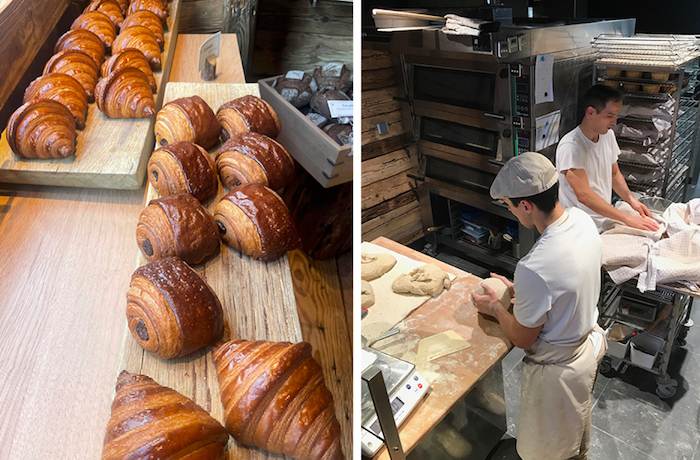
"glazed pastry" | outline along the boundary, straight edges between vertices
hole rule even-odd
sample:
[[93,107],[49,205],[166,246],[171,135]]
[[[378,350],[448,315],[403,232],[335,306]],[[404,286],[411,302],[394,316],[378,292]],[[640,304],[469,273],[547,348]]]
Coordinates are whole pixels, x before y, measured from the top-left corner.
[[89,55],[99,67],[105,59],[105,48],[103,43],[97,35],[90,31],[85,29],[78,29],[74,30],[70,30],[61,36],[55,45],[54,52],[57,53],[64,50],[77,50]]
[[325,384],[321,368],[311,355],[311,345],[305,342],[298,343],[234,340],[214,347],[212,356],[216,367],[220,388],[221,399],[225,409],[224,424],[231,435],[242,444],[259,447],[273,453],[278,453],[300,460],[343,460],[340,442],[340,428],[335,415],[332,395]]
[[114,71],[100,81],[95,90],[95,97],[98,108],[105,115],[110,118],[149,118],[155,115],[155,101],[146,75],[137,68],[125,67]]
[[169,15],[167,2],[164,2],[160,0],[131,0],[128,10],[129,15],[137,11],[144,10],[150,11],[156,15],[160,20],[164,27],[166,27],[168,15]]
[[157,115],[154,129],[157,144],[162,146],[179,141],[186,141],[195,143],[208,150],[217,144],[221,127],[216,116],[206,102],[200,96],[195,96],[179,98],[164,105]]
[[161,20],[153,12],[146,10],[139,10],[128,15],[124,20],[122,27],[124,29],[136,25],[144,26],[151,30],[155,36],[156,40],[162,50],[164,43],[164,29]]
[[250,95],[246,95],[223,104],[217,111],[216,116],[222,126],[221,137],[224,142],[228,140],[234,134],[244,132],[256,132],[275,139],[281,130],[281,125],[278,116],[269,104],[256,96]]
[[131,0],[117,0],[115,1],[119,4],[122,15],[124,17],[126,16],[130,1]]
[[224,330],[223,321],[223,311],[217,296],[200,276],[178,257],[167,257],[139,267],[133,274],[127,296],[127,306],[126,311],[128,326],[136,341],[147,351],[160,358],[167,359],[184,356],[213,343],[221,339]]
[[114,0],[92,0],[90,4],[86,7],[85,12],[95,11],[99,11],[107,15],[114,25],[117,31],[121,28],[124,20],[120,5]]
[[248,183],[259,183],[272,189],[277,190],[287,185],[293,179],[295,165],[294,161],[285,148],[271,138],[261,134],[251,132],[235,134],[221,146],[216,155],[216,164],[222,182],[230,189],[238,185]]
[[71,113],[75,119],[77,128],[82,130],[85,126],[85,120],[88,104],[87,96],[81,84],[74,78],[69,75],[60,73],[50,73],[34,80],[25,91],[24,96],[23,103],[37,99],[49,99],[54,100],[64,105]]
[[39,99],[27,102],[17,109],[10,117],[7,128],[7,140],[10,148],[16,155],[26,158],[52,159],[69,157],[75,153],[76,133],[76,125],[74,117],[68,109],[60,103],[49,99]]
[[136,49],[126,49],[111,57],[102,64],[101,73],[103,77],[119,69],[127,67],[132,67],[141,70],[147,78],[152,91],[154,94],[157,90],[156,80],[148,62],[142,52]]
[[178,256],[189,264],[197,264],[216,252],[219,247],[219,235],[217,227],[212,217],[195,197],[189,194],[178,194],[152,200],[140,215],[136,231],[137,243],[144,256],[150,261],[172,256]]
[[131,26],[123,29],[114,42],[112,53],[116,54],[126,49],[137,49],[141,51],[147,59],[152,70],[157,72],[162,68],[160,48],[152,31],[145,26]]
[[81,14],[72,24],[70,29],[86,29],[94,33],[100,38],[107,50],[111,49],[113,43],[117,35],[117,29],[113,23],[107,15],[99,11],[92,11]]
[[82,51],[74,50],[65,50],[54,55],[50,58],[45,67],[43,73],[45,75],[56,72],[69,75],[78,81],[82,86],[85,91],[89,102],[94,102],[95,88],[99,74],[99,67],[91,57]]
[[256,259],[266,261],[275,260],[287,252],[301,247],[301,241],[287,207],[280,197],[272,190],[262,185],[252,183],[235,187],[216,205],[214,217],[223,241],[235,249]]
[[184,141],[172,143],[155,150],[149,160],[147,169],[148,173],[148,180],[161,196],[174,195],[188,192],[200,201],[204,201],[218,192],[218,181],[215,164],[206,150],[195,144]]
[[229,437],[224,427],[193,401],[172,389],[160,385],[145,375],[133,374],[123,370],[117,379],[116,392],[106,430],[101,460],[150,459],[171,459],[224,460],[224,453]]

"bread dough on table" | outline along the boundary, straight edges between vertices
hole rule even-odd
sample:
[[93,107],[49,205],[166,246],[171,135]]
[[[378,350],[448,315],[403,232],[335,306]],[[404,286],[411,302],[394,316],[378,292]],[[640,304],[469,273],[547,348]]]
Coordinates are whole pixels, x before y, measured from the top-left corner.
[[485,284],[494,290],[501,303],[505,309],[509,310],[511,305],[511,297],[510,290],[500,279],[491,277],[477,284],[473,292],[478,295],[485,295],[486,293],[481,284]]
[[362,280],[361,283],[361,308],[367,308],[375,304],[375,298],[374,291],[371,285],[368,281]]
[[398,294],[407,293],[419,295],[425,295],[436,296],[444,289],[450,288],[450,280],[446,272],[433,264],[427,264],[413,270],[407,274],[405,273],[396,278],[392,284],[392,290]]
[[380,253],[372,254],[361,253],[361,279],[368,281],[378,278],[393,268],[397,261],[395,257],[389,254]]

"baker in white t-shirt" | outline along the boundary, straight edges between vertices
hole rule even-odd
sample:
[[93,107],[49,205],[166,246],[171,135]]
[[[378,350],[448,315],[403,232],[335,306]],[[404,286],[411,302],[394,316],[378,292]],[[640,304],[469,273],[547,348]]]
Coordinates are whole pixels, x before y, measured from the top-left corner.
[[485,295],[472,294],[472,302],[479,311],[496,318],[509,340],[527,353],[522,365],[521,396],[516,450],[523,460],[559,460],[571,458],[584,459],[588,456],[591,420],[591,394],[599,365],[605,353],[605,343],[601,328],[597,325],[602,243],[594,222],[584,211],[576,208],[565,210],[558,201],[558,174],[552,163],[540,153],[528,152],[510,159],[496,177],[490,189],[491,197],[503,200],[525,228],[537,228],[541,235],[529,252],[517,263],[513,284],[500,275],[492,274],[506,284],[515,300],[512,314],[504,308],[495,292],[483,283]]
[[[577,207],[582,209],[594,219],[599,232],[605,229],[605,218],[613,219],[635,228],[654,231],[658,230],[658,224],[651,219],[649,211],[646,206],[635,199],[620,171],[617,161],[620,150],[613,132],[610,128],[617,123],[617,116],[622,108],[622,96],[620,92],[605,85],[594,85],[584,94],[583,103],[586,108],[584,117],[580,125],[563,137],[557,146],[556,155],[556,167],[560,174],[559,200],[564,208]],[[638,212],[639,216],[632,216],[624,213],[611,205],[612,190]]]

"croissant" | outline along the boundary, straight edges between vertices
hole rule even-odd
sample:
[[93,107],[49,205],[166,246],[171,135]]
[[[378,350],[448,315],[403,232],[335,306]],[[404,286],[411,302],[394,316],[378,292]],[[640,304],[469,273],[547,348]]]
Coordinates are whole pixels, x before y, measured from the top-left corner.
[[178,194],[152,200],[140,215],[136,231],[137,243],[144,256],[150,261],[172,256],[178,256],[189,264],[197,264],[216,252],[219,247],[219,236],[217,227],[212,217],[195,197],[189,194]]
[[98,108],[109,118],[149,118],[155,115],[155,102],[151,88],[146,75],[137,68],[125,67],[116,70],[100,81],[95,90],[95,97]]
[[85,128],[85,120],[88,104],[87,96],[81,84],[74,78],[68,75],[59,73],[50,73],[34,80],[25,91],[24,96],[23,103],[37,99],[49,99],[57,101],[66,107],[71,113],[75,119],[76,125],[79,130]]
[[76,50],[64,50],[52,56],[47,63],[43,72],[44,75],[55,72],[62,73],[69,75],[78,81],[82,86],[90,102],[94,102],[95,88],[97,83],[99,72],[99,67],[91,57],[82,51]]
[[117,379],[116,392],[106,430],[102,455],[102,460],[151,459],[224,460],[225,456],[224,452],[229,436],[224,427],[193,401],[172,389],[159,385],[148,376],[122,371]]
[[54,50],[55,53],[65,50],[76,50],[81,51],[90,56],[99,67],[105,59],[105,48],[103,43],[97,35],[90,31],[85,29],[77,29],[75,30],[70,30],[61,36],[56,43]]
[[294,161],[284,147],[274,140],[262,134],[250,132],[235,134],[221,146],[216,155],[216,163],[222,182],[230,189],[237,185],[248,183],[259,183],[275,190],[279,189],[290,183],[293,178],[295,165]]
[[321,368],[311,355],[311,346],[305,342],[298,343],[235,340],[214,346],[213,355],[220,387],[221,399],[225,409],[225,425],[230,434],[241,443],[254,446],[300,460],[343,460],[340,444],[340,428],[334,413],[333,397],[325,385]]
[[140,25],[146,27],[152,31],[161,49],[164,47],[164,32],[163,25],[159,17],[152,12],[147,10],[139,10],[128,15],[124,20],[122,27],[123,29],[136,25]]
[[184,356],[221,339],[224,330],[222,307],[216,295],[194,270],[177,257],[167,257],[140,267],[133,273],[127,295],[127,307],[126,312],[129,329],[136,340],[145,350],[160,358],[167,359]]
[[129,15],[137,11],[144,10],[150,11],[156,15],[160,20],[164,27],[167,25],[166,22],[169,14],[167,2],[164,2],[160,0],[132,0],[127,11]]
[[160,48],[152,31],[145,26],[131,26],[127,28],[124,28],[114,42],[112,52],[116,54],[126,49],[132,48],[140,50],[144,55],[148,61],[150,66],[153,71],[159,71],[162,67]]
[[75,119],[69,110],[61,103],[48,99],[37,99],[25,103],[14,112],[9,120],[7,128],[7,139],[10,149],[20,157],[48,159],[69,157],[75,153],[76,133],[76,124]]
[[207,151],[195,144],[184,141],[172,143],[155,150],[149,160],[147,169],[149,181],[161,196],[189,193],[200,201],[204,201],[214,195],[218,190],[218,181],[215,163],[210,157]]
[[103,63],[101,69],[101,73],[104,77],[121,68],[130,67],[136,68],[142,71],[147,78],[152,91],[154,94],[157,90],[156,80],[148,62],[142,52],[136,49],[126,49],[112,56]]
[[125,17],[129,6],[130,0],[116,0],[120,8],[123,17]]
[[104,44],[106,49],[110,49],[117,35],[117,29],[113,23],[107,15],[99,11],[90,11],[79,15],[72,24],[70,28],[73,29],[86,29],[96,34]]
[[154,129],[158,146],[179,141],[186,141],[195,143],[207,149],[217,144],[221,127],[216,116],[206,102],[200,96],[195,96],[179,98],[164,105],[157,115]]
[[276,138],[281,129],[280,121],[276,113],[269,104],[256,96],[246,95],[223,104],[218,110],[216,116],[222,126],[221,136],[224,142],[226,141],[234,134],[242,132],[255,132],[266,135],[272,138]]
[[99,11],[107,15],[118,31],[121,28],[124,20],[123,14],[120,5],[114,0],[92,0],[90,4],[86,7],[85,12],[95,11]]
[[272,190],[260,184],[251,183],[235,187],[216,205],[214,217],[223,241],[228,245],[258,260],[270,261],[278,258],[287,252],[301,247],[301,241],[288,209],[280,197]]

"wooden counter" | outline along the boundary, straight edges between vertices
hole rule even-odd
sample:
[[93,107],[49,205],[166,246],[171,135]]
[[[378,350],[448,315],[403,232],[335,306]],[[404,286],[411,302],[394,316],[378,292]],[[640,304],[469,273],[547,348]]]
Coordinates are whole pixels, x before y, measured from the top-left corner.
[[[472,390],[479,380],[485,376],[513,347],[497,323],[486,319],[476,311],[469,300],[471,292],[482,279],[383,237],[372,240],[372,243],[419,261],[434,264],[456,276],[449,290],[427,301],[398,324],[400,332],[392,337],[376,343],[373,348],[401,359],[415,363],[419,339],[452,329],[472,345],[463,350],[435,360],[417,369],[432,386],[426,398],[400,427],[399,433],[404,451],[408,453],[438,424],[459,400]],[[375,456],[375,460],[387,460],[391,457],[384,446]]]

